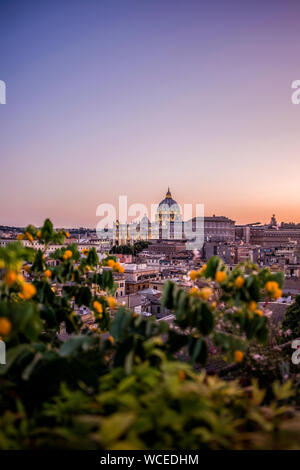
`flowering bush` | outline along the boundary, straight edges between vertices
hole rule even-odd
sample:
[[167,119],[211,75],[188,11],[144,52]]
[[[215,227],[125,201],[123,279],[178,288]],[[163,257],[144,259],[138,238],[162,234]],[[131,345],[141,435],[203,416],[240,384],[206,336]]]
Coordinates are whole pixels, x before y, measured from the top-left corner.
[[[249,342],[254,341],[266,343],[268,335],[268,321],[262,309],[258,308],[258,304],[262,299],[278,297],[281,292],[280,288],[283,284],[283,277],[281,273],[271,274],[266,268],[259,271],[257,265],[247,263],[237,266],[232,272],[228,273],[218,257],[213,257],[199,271],[190,271],[190,278],[196,284],[187,293],[185,289],[179,288],[172,282],[167,282],[165,286],[163,301],[164,306],[174,311],[175,317],[175,323],[181,330],[188,331],[191,335],[184,335],[184,339],[188,344],[190,356],[194,362],[205,362],[208,354],[208,340],[226,355],[226,360],[242,361]],[[197,286],[201,281],[202,287]]]
[[[257,303],[263,298],[277,298],[284,279],[279,273],[275,275],[252,264],[240,265],[230,273],[215,256],[200,270],[189,273],[195,285],[188,291],[170,282],[166,282],[162,304],[174,314],[174,325],[136,314],[123,307],[117,308],[113,272],[122,272],[122,267],[111,254],[100,263],[96,251],[92,248],[81,254],[75,244],[69,244],[54,251],[48,250],[50,244],[63,244],[67,232],[54,230],[51,222],[47,219],[41,229],[29,225],[19,239],[39,240],[40,249],[26,248],[19,242],[0,249],[0,334],[7,347],[6,365],[0,365],[0,448],[129,448],[258,448],[282,446],[295,447],[294,439],[287,441],[282,426],[287,426],[291,418],[291,411],[280,405],[291,396],[290,383],[272,385],[272,404],[266,408],[265,393],[254,384],[246,390],[237,384],[210,377],[194,371],[205,363],[211,351],[215,349],[228,361],[242,363],[248,348],[267,341],[268,321]],[[93,328],[86,327],[77,311],[80,306],[86,306],[93,313],[94,323]],[[68,335],[63,341],[61,334],[63,326]]]
[[[233,368],[224,369],[223,374],[228,379],[238,378],[240,383],[246,386],[250,385],[253,379],[257,380],[258,385],[264,389],[266,403],[270,400],[273,394],[273,383],[276,381],[282,384],[294,377],[290,350],[282,350],[277,344],[257,345],[254,344],[250,346],[244,362],[237,367]],[[295,392],[293,400],[296,398],[297,391]]]

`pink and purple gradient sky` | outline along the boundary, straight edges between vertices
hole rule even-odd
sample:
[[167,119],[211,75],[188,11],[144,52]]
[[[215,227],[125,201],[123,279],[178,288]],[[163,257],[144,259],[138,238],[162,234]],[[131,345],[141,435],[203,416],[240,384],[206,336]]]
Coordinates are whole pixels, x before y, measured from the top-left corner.
[[205,215],[226,215],[241,223],[269,220],[274,211],[279,221],[300,221],[300,107],[291,103],[291,82],[300,78],[300,3],[296,1],[215,1],[205,2],[194,0],[51,0],[0,0],[0,78],[7,84],[7,105],[0,105],[0,224],[24,225],[28,223],[40,224],[47,215],[59,226],[97,226],[96,207],[102,202],[117,203],[119,194],[127,194],[129,203],[159,203],[169,184],[178,203],[205,203]]

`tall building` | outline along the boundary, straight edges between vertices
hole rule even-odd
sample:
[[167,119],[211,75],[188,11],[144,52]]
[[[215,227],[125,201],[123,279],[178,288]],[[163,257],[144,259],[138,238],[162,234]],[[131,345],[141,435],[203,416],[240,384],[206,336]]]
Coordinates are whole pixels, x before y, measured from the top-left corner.
[[173,199],[169,187],[164,199],[159,203],[155,219],[156,224],[158,224],[158,231],[159,229],[158,237],[160,240],[164,239],[168,240],[181,239],[183,238],[183,231],[182,216],[180,207],[177,202]]
[[125,244],[140,240],[181,240],[183,237],[183,226],[181,210],[179,204],[173,199],[169,187],[165,196],[158,206],[154,221],[149,221],[146,215],[141,219],[140,223],[120,224],[118,220],[114,224],[113,230],[115,242],[118,244]]

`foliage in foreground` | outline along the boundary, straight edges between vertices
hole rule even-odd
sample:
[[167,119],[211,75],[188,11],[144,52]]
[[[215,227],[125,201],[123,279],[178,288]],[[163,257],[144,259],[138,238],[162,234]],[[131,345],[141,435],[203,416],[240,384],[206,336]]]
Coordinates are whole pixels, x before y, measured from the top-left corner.
[[298,434],[295,424],[299,425],[299,415],[290,420],[291,414],[289,408],[281,403],[292,394],[289,381],[282,386],[277,383],[273,385],[274,398],[269,406],[263,406],[264,392],[254,383],[245,390],[233,381],[225,382],[216,377],[208,377],[204,373],[194,373],[190,366],[177,362],[164,361],[159,369],[150,366],[147,362],[135,367],[129,376],[121,368],[116,368],[101,378],[97,392],[93,393],[83,389],[71,390],[62,384],[60,393],[50,403],[46,403],[36,416],[29,418],[21,407],[17,413],[5,412],[1,419],[0,442],[2,448],[86,449],[263,449],[298,448]]
[[[242,363],[249,347],[266,343],[268,336],[268,320],[258,305],[260,300],[280,297],[283,279],[281,274],[273,274],[250,263],[239,266],[229,273],[216,256],[199,270],[189,273],[194,285],[188,290],[170,282],[166,282],[162,305],[174,313],[174,325],[138,315],[122,307],[117,309],[113,271],[122,272],[122,268],[112,254],[100,263],[94,248],[80,254],[75,243],[49,252],[47,248],[55,243],[62,243],[67,233],[55,231],[48,219],[41,229],[29,225],[21,237],[31,241],[38,240],[43,248],[36,251],[17,243],[0,250],[0,333],[7,346],[7,364],[0,366],[0,448],[141,448],[294,448],[297,444],[289,424],[294,425],[293,413],[283,405],[291,394],[289,381],[280,387],[276,382],[272,388],[272,397],[266,401],[265,393],[254,384],[246,389],[234,382],[226,382],[196,371],[205,364],[213,347],[228,361]],[[77,309],[84,304],[94,315],[94,325],[91,329],[84,325]],[[69,336],[64,342],[59,335],[63,324]]]

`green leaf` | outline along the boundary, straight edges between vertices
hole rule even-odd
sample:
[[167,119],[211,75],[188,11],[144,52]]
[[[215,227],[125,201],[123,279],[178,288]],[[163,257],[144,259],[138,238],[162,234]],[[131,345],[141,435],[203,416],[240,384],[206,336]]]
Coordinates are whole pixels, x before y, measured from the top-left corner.
[[32,352],[33,350],[32,346],[28,344],[21,344],[13,348],[8,349],[6,353],[6,363],[5,365],[1,365],[0,370],[0,376],[4,376],[10,369],[21,354],[25,352]]
[[207,345],[205,341],[201,338],[192,338],[191,344],[189,349],[190,351],[191,358],[193,363],[199,363],[203,364],[206,362],[207,356]]
[[200,333],[206,336],[207,335],[213,330],[214,323],[214,319],[212,313],[208,307],[206,303],[201,303],[197,310],[197,322],[196,324],[198,328]]
[[59,353],[61,357],[68,357],[75,353],[76,351],[76,353],[80,350],[84,350],[84,351],[88,350],[88,348],[96,342],[97,338],[93,337],[95,336],[78,335],[69,339],[64,343],[60,346]]
[[87,307],[91,306],[92,296],[91,292],[89,288],[89,287],[84,286],[86,287],[80,287],[77,293],[76,292],[75,301],[76,303],[79,307],[83,305],[87,306]]
[[174,307],[173,298],[175,284],[172,282],[168,280],[169,281],[166,281],[163,287],[163,292],[162,296],[161,303],[164,308],[171,309]]
[[205,277],[214,279],[219,265],[220,263],[220,258],[216,257],[218,256],[212,256],[207,263],[207,266],[205,272]]

